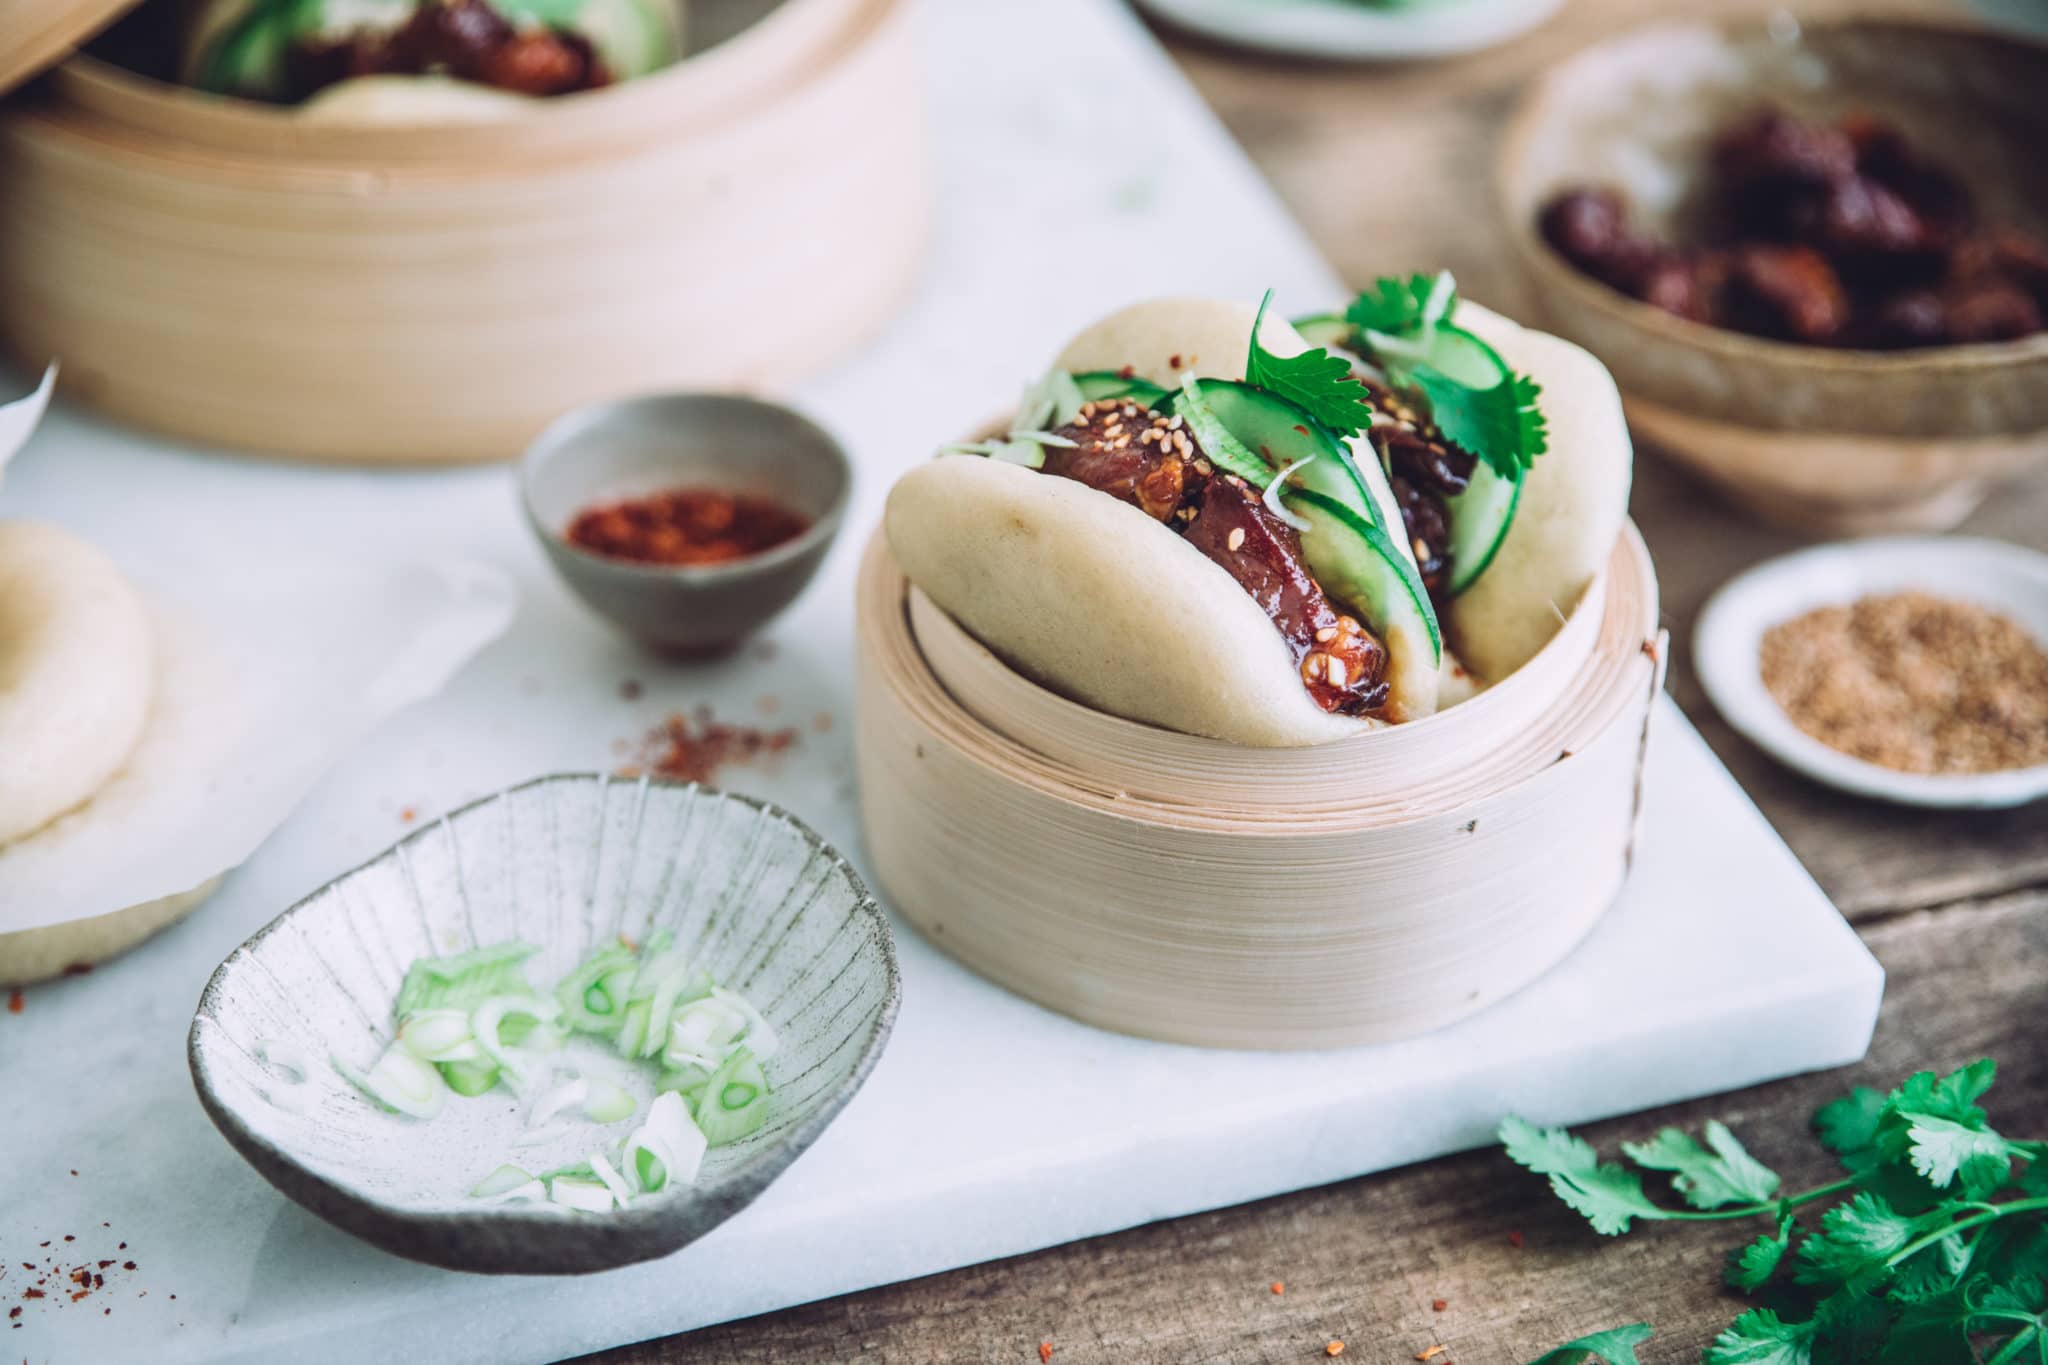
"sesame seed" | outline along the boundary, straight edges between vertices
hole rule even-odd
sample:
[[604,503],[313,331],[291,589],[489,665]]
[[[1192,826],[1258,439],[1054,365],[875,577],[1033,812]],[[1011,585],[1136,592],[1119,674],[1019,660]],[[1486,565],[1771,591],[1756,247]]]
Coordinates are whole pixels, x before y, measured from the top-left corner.
[[1341,658],[1333,655],[1328,658],[1326,666],[1326,672],[1329,684],[1336,688],[1342,688],[1346,684],[1348,673],[1347,667]]
[[1430,547],[1426,541],[1418,537],[1412,540],[1412,547],[1418,562],[1427,561],[1430,557]]
[[1167,424],[1170,429],[1176,431],[1180,431],[1184,424],[1183,416],[1175,415],[1169,420]]
[[1200,475],[1206,477],[1213,473],[1213,467],[1207,459],[1195,459],[1194,466]]
[[1232,530],[1227,539],[1227,547],[1230,551],[1234,552],[1240,549],[1246,537],[1246,532],[1241,526]]
[[1106,437],[1114,437],[1120,434],[1123,429],[1123,425],[1121,421],[1112,422],[1112,423],[1104,429],[1103,435]]
[[1329,626],[1316,631],[1314,638],[1319,643],[1328,643],[1336,639],[1339,633],[1338,627]]
[[1117,449],[1124,449],[1130,446],[1132,439],[1129,435],[1125,435],[1116,439],[1112,444],[1112,448]]
[[1093,416],[1097,409],[1097,405],[1094,401],[1083,402],[1080,411],[1080,415],[1085,418]]

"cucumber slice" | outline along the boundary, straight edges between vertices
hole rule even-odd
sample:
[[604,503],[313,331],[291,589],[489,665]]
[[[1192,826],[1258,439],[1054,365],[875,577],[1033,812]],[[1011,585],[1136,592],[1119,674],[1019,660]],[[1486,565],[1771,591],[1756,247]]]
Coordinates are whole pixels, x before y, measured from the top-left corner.
[[1298,333],[1313,347],[1329,348],[1333,346],[1355,351],[1355,330],[1344,316],[1337,314],[1319,314],[1295,319],[1292,324]]
[[1471,481],[1465,492],[1445,500],[1448,516],[1448,547],[1451,558],[1451,571],[1447,586],[1451,597],[1463,593],[1492,563],[1506,537],[1519,502],[1522,480],[1504,478],[1482,459],[1475,468]]
[[696,1103],[695,1119],[708,1144],[714,1147],[728,1144],[756,1132],[766,1122],[768,1106],[768,1084],[760,1064],[750,1049],[743,1046],[730,1055],[711,1076]]
[[1101,401],[1127,398],[1144,406],[1157,407],[1159,401],[1167,396],[1167,390],[1156,384],[1142,378],[1124,375],[1116,371],[1089,371],[1071,375],[1086,401]]
[[[1276,470],[1313,457],[1291,480],[1290,488],[1316,490],[1349,508],[1377,528],[1385,525],[1378,505],[1347,445],[1296,405],[1265,390],[1237,381],[1206,379],[1195,384],[1204,404],[1232,435],[1273,467],[1256,479],[1218,459],[1216,463],[1264,488]],[[1175,394],[1164,410],[1185,415],[1188,409],[1183,395]],[[1203,439],[1205,451],[1212,443]]]
[[1309,521],[1310,529],[1302,534],[1303,550],[1317,581],[1331,597],[1350,606],[1386,639],[1399,634],[1428,641],[1433,667],[1441,663],[1442,641],[1439,624],[1417,570],[1379,525],[1363,521],[1354,509],[1316,490],[1303,488],[1286,495],[1290,507]]

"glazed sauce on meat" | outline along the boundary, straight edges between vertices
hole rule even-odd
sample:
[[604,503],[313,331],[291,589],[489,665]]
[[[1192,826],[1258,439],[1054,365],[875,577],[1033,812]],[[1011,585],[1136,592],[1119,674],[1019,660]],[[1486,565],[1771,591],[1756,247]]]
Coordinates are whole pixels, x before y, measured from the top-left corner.
[[1072,447],[1047,446],[1043,473],[1077,480],[1131,504],[1177,531],[1188,543],[1229,572],[1273,622],[1290,649],[1307,692],[1324,711],[1360,716],[1383,708],[1388,696],[1386,647],[1354,618],[1338,612],[1307,568],[1298,533],[1266,508],[1258,492],[1235,476],[1218,474],[1180,419],[1160,416],[1132,402],[1088,403],[1076,419],[1053,433],[1075,443]]
[[1390,481],[1422,580],[1440,612],[1444,609],[1451,564],[1447,499],[1467,490],[1476,464],[1476,456],[1446,439],[1408,399],[1375,378],[1361,377],[1375,411],[1372,439],[1386,460]]
[[384,74],[414,75],[439,72],[470,82],[529,96],[552,96],[609,85],[611,76],[587,39],[564,30],[516,27],[484,0],[439,0],[419,5],[405,24],[386,34],[365,33],[333,41],[303,42],[287,55],[292,97],[303,99],[327,87],[355,77]]

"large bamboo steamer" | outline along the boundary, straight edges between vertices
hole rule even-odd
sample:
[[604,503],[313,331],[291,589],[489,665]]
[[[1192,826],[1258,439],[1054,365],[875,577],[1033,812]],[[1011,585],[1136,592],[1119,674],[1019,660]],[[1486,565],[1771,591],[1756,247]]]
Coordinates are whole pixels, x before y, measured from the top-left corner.
[[858,676],[856,749],[868,854],[891,903],[938,946],[993,980],[1059,1012],[1110,1029],[1194,1045],[1313,1049],[1391,1040],[1446,1026],[1520,989],[1564,958],[1617,897],[1632,857],[1649,720],[1665,662],[1654,567],[1632,525],[1603,573],[1535,660],[1479,697],[1427,720],[1303,750],[1250,749],[1165,731],[1091,711],[1016,674],[907,583],[879,534],[866,554],[857,591]]
[[323,126],[284,111],[165,86],[86,56],[75,57],[0,118],[0,347],[29,360],[61,356],[68,387],[112,415],[174,436],[265,453],[320,459],[427,462],[511,457],[562,411],[588,401],[672,387],[777,389],[825,365],[879,328],[911,284],[929,220],[929,180],[913,38],[905,0],[786,0],[742,34],[664,71],[604,90],[552,100],[501,124],[400,129]]

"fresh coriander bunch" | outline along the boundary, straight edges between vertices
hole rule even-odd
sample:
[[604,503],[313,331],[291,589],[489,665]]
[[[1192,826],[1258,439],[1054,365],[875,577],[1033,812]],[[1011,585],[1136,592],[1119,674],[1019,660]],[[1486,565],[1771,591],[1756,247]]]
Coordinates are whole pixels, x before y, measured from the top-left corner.
[[[1778,1175],[1751,1156],[1725,1124],[1708,1122],[1701,1141],[1672,1127],[1647,1142],[1621,1144],[1630,1165],[1604,1160],[1581,1138],[1510,1116],[1499,1127],[1509,1158],[1548,1179],[1556,1194],[1603,1235],[1622,1235],[1637,1221],[1767,1220],[1771,1228],[1730,1254],[1725,1278],[1732,1287],[1762,1301],[1735,1319],[1701,1356],[1711,1365],[2048,1365],[2048,1142],[2007,1138],[1994,1129],[1979,1101],[1991,1087],[1996,1065],[1986,1058],[1946,1075],[1920,1072],[1886,1095],[1863,1087],[1817,1111],[1814,1130],[1845,1166],[1846,1178],[1801,1193],[1782,1195]],[[1634,1348],[1652,1334],[1648,1324],[1637,1324],[1583,1338],[1544,1355],[1531,1365],[1641,1365]],[[1644,1189],[1644,1172],[1666,1173],[1684,1208],[1657,1202]],[[1809,1227],[1799,1210],[1827,1203]]]

